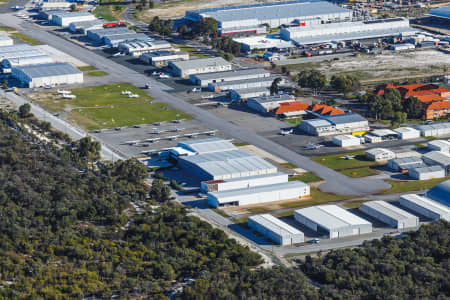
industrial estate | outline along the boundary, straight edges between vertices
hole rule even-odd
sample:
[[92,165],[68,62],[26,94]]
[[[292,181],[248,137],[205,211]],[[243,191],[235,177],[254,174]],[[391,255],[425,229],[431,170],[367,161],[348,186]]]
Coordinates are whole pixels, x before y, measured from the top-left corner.
[[[19,3],[14,0],[6,5],[0,17],[0,64],[2,87],[0,98],[20,111],[27,104],[37,119],[46,122],[75,141],[88,137],[102,146],[100,156],[86,167],[104,173],[105,161],[135,160],[150,173],[144,182],[153,190],[158,185],[168,186],[170,197],[160,203],[152,202],[152,210],[168,203],[175,203],[186,208],[191,215],[199,217],[269,260],[294,265],[294,257],[333,249],[357,247],[368,241],[392,237],[399,238],[424,226],[450,221],[450,8],[446,2],[399,1],[395,2],[302,0],[269,2],[232,1],[229,6],[201,2],[183,6],[181,12],[176,1],[170,7],[177,15],[164,15],[166,2],[121,3],[81,2],[44,0]],[[33,140],[49,143],[54,136],[32,127]],[[53,149],[69,149],[74,143],[60,141]],[[184,290],[175,284],[170,291],[172,296]],[[132,203],[137,213],[144,208]]]

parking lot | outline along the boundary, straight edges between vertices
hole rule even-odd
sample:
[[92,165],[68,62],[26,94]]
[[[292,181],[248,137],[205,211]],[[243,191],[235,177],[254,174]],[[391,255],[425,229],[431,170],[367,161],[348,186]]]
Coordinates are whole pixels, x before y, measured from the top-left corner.
[[107,129],[99,131],[93,131],[91,134],[124,154],[128,157],[143,155],[176,146],[179,141],[188,140],[192,138],[205,138],[213,136],[217,136],[222,138],[226,138],[225,134],[206,127],[197,120],[185,120],[178,123],[172,122],[164,122],[152,124],[141,125],[134,127],[121,128],[120,130],[114,129]]

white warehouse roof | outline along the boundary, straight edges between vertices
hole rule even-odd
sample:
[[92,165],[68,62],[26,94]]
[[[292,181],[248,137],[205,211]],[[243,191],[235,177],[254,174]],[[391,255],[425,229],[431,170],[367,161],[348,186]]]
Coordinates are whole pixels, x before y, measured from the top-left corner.
[[249,172],[263,171],[270,170],[268,173],[276,173],[276,167],[275,167],[260,157],[240,150],[229,150],[231,151],[226,151],[202,154],[198,155],[193,155],[180,158],[180,161],[184,161],[193,164],[200,168],[205,172],[213,176],[218,176],[243,177],[239,174],[245,174]]
[[20,58],[16,57],[16,58],[3,59],[1,63],[5,67],[9,68],[17,66],[33,65],[40,64],[51,63],[55,61],[49,56],[47,55],[39,55],[37,56],[22,57]]
[[198,80],[221,79],[229,78],[233,78],[237,76],[243,76],[259,74],[263,75],[266,74],[270,75],[270,72],[262,68],[248,68],[246,69],[237,69],[219,72],[215,72],[199,74],[194,74],[190,76],[195,79]]
[[417,217],[391,204],[387,202],[383,201],[379,200],[381,201],[371,201],[363,203],[361,206],[364,206],[372,208],[372,209],[381,213],[389,217],[398,221],[399,221],[418,218]]
[[42,50],[37,47],[28,45],[29,44],[15,44],[17,45],[13,45],[0,47],[0,59],[21,58],[35,56],[47,55]]
[[196,140],[179,142],[177,146],[199,154],[227,151],[239,149],[229,141],[218,138],[208,138],[206,139],[200,139]]
[[421,214],[431,218],[436,219],[442,218],[450,222],[450,209],[449,207],[437,202],[425,197],[420,196],[415,194],[408,194],[400,196],[400,204],[409,208]]
[[258,223],[262,225],[271,231],[280,235],[284,237],[288,237],[292,235],[303,235],[303,232],[300,231],[288,224],[269,214],[262,214],[258,215],[250,216],[248,219]]
[[312,1],[301,1],[279,2],[249,5],[213,8],[188,11],[186,13],[202,15],[204,17],[211,17],[221,22],[246,20],[251,19],[256,19],[261,20],[278,18],[309,17],[318,16],[327,14],[346,13],[350,11],[325,1]]
[[46,63],[48,64],[43,64],[24,66],[18,66],[13,69],[19,70],[30,78],[32,79],[37,78],[47,77],[54,76],[69,75],[83,73],[72,65],[68,63]]
[[229,62],[224,59],[220,57],[210,57],[212,58],[191,59],[192,60],[180,61],[176,61],[170,63],[179,69],[182,70],[201,69],[209,67],[227,66],[231,65],[230,62]]

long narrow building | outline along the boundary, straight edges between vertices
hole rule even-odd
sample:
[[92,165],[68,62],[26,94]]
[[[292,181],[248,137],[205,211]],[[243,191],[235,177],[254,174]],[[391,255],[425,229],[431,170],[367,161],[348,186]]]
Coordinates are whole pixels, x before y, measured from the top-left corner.
[[291,245],[304,242],[304,234],[300,231],[288,224],[269,214],[263,214],[259,215],[255,215],[248,218],[248,226],[253,229],[262,234],[276,243],[280,245]]
[[419,227],[419,218],[387,202],[383,201],[370,201],[362,204],[359,209],[360,210],[370,216],[397,229],[402,229],[415,227]]

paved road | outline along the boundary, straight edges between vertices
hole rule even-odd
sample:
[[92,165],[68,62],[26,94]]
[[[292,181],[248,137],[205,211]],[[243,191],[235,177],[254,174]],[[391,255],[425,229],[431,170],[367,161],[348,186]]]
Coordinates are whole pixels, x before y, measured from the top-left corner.
[[130,82],[138,86],[142,86],[151,81],[152,88],[148,93],[153,97],[189,114],[202,122],[211,128],[218,129],[233,138],[252,144],[302,168],[315,173],[327,181],[319,187],[324,191],[338,194],[359,195],[364,195],[373,193],[379,190],[389,188],[390,185],[381,180],[352,179],[312,161],[305,157],[253,132],[248,129],[235,125],[219,117],[212,113],[197,107],[167,92],[170,88],[160,82],[145,76],[86,49],[45,31],[31,23],[22,21],[11,14],[3,14],[0,20],[9,26],[15,27],[33,37],[102,70],[107,72],[118,81],[125,81]]
[[[3,96],[18,106],[28,103],[31,105],[31,112],[38,118],[45,121],[50,122],[53,127],[63,132],[67,133],[72,139],[77,140],[86,136],[86,133],[82,130],[73,126],[73,125],[57,117],[35,104],[26,99],[11,92],[5,92],[2,90],[0,90],[0,95]],[[100,141],[102,146],[101,155],[103,158],[113,160],[111,161],[116,161],[124,158],[120,155],[114,152],[106,145]]]

